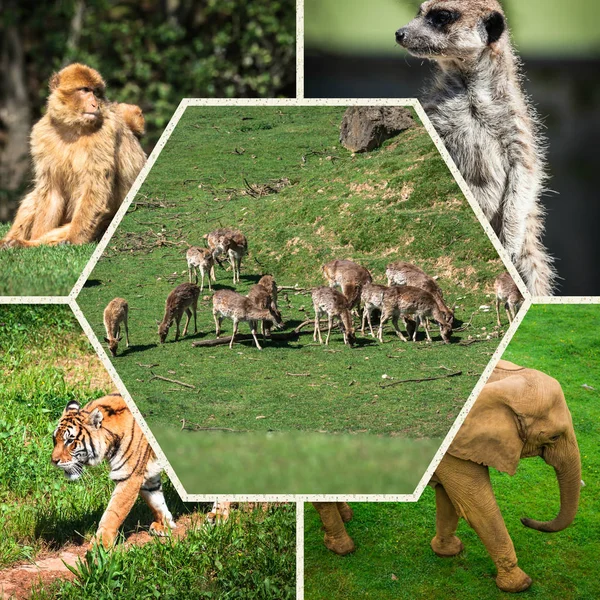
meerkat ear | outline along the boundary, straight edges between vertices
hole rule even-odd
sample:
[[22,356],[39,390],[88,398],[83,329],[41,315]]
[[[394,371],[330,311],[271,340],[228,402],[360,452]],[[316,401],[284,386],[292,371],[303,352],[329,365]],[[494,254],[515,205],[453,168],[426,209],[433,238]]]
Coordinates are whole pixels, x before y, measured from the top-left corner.
[[486,16],[483,22],[488,36],[488,45],[489,45],[499,40],[506,28],[506,23],[502,14],[496,11],[495,11]]

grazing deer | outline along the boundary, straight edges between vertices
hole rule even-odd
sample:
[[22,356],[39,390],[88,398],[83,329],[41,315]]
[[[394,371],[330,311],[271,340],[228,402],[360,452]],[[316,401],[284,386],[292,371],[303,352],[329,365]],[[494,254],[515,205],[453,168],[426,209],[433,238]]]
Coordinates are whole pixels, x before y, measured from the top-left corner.
[[501,324],[499,309],[500,303],[504,304],[509,323],[511,324],[520,308],[524,299],[518,287],[508,272],[503,272],[496,278],[494,286],[496,297],[495,301],[497,317],[497,323],[500,328]]
[[223,254],[226,255],[232,267],[233,273],[233,284],[239,283],[240,279],[241,260],[248,250],[248,245],[246,237],[238,230],[230,228],[221,228],[205,235],[209,249],[212,250],[214,258],[220,264],[218,257]]
[[419,324],[422,323],[426,332],[427,340],[431,342],[427,318],[431,318],[439,323],[441,336],[445,343],[450,343],[452,327],[445,315],[440,309],[434,297],[428,292],[412,286],[392,286],[384,295],[383,306],[378,335],[380,342],[383,342],[382,336],[383,326],[391,316],[396,334],[404,341],[409,341],[402,334],[398,327],[398,319],[401,315],[407,323],[406,317],[412,315],[417,319],[411,340],[416,341]]
[[320,317],[325,314],[328,316],[328,329],[325,344],[328,345],[334,317],[337,317],[340,322],[340,327],[342,331],[345,345],[352,346],[355,342],[354,330],[349,302],[344,294],[333,288],[324,286],[313,288],[311,294],[315,316],[313,340],[316,342],[318,337],[319,343],[323,343],[320,328]]
[[196,315],[197,311],[197,306],[200,290],[197,285],[190,283],[184,283],[177,286],[169,295],[166,301],[165,313],[162,322],[157,322],[159,326],[158,331],[160,342],[161,344],[165,342],[168,332],[174,320],[176,324],[176,330],[175,341],[179,340],[180,322],[185,311],[187,318],[183,332],[183,336],[187,335],[188,326],[193,312],[194,320],[194,333],[197,333]]
[[365,283],[362,288],[361,297],[361,302],[363,306],[363,311],[361,328],[361,332],[364,336],[365,328],[365,321],[368,321],[371,336],[376,337],[373,331],[371,318],[374,310],[382,311],[384,296],[389,287],[370,283]]
[[419,288],[428,292],[434,297],[440,309],[445,315],[447,320],[452,324],[454,319],[454,313],[446,304],[443,299],[443,293],[437,282],[420,268],[408,262],[399,261],[394,263],[389,264],[386,269],[386,275],[388,279],[388,286],[396,285],[399,286],[410,286]]
[[122,337],[120,333],[121,323],[124,326],[126,338],[126,346],[129,347],[128,324],[128,304],[123,298],[114,298],[106,307],[103,314],[104,325],[106,330],[106,337],[103,339],[108,343],[109,349],[113,357],[117,355],[118,344]]
[[[251,287],[246,297],[252,301],[255,306],[262,309],[272,309],[281,318],[281,314],[277,306],[277,286],[273,276],[267,275],[261,278],[258,283]],[[270,319],[264,320],[261,321],[261,328],[263,340],[271,335],[271,329],[273,324]]]
[[186,256],[188,267],[189,283],[192,283],[192,277],[195,273],[195,284],[198,284],[198,270],[200,270],[201,278],[201,283],[200,292],[202,292],[203,288],[205,273],[208,273],[208,282],[209,290],[212,291],[211,280],[216,281],[214,269],[214,257],[212,251],[206,248],[194,247],[190,247],[187,252]]
[[339,286],[342,292],[348,301],[350,310],[357,308],[360,302],[362,286],[366,283],[372,283],[372,277],[369,271],[365,268],[350,260],[334,260],[322,266],[322,272],[330,287]]
[[250,299],[234,291],[223,289],[215,292],[213,296],[213,316],[216,328],[216,337],[219,338],[221,330],[221,325],[223,318],[231,318],[233,322],[233,331],[229,347],[233,348],[234,338],[238,331],[238,325],[240,321],[245,321],[249,322],[253,338],[258,349],[262,350],[256,335],[257,322],[265,320],[274,321],[277,328],[282,328],[283,324],[280,313],[274,309],[270,304],[268,308],[260,308],[253,303]]

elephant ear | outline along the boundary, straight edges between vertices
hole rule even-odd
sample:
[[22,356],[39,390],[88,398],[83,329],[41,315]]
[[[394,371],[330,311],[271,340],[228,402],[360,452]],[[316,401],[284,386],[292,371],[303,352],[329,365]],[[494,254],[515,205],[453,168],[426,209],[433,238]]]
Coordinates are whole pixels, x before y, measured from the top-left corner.
[[525,418],[520,409],[530,393],[528,381],[520,375],[513,375],[485,385],[460,430],[449,448],[448,453],[458,458],[489,466],[512,475],[515,474],[526,438],[525,425]]

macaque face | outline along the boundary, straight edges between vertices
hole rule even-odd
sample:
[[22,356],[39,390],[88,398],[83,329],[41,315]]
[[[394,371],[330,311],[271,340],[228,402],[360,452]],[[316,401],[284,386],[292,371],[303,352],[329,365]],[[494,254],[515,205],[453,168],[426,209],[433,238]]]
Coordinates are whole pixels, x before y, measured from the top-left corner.
[[94,122],[100,117],[100,101],[103,100],[104,94],[104,88],[99,86],[92,88],[85,85],[77,88],[74,92],[74,96],[79,105],[83,118],[87,121]]

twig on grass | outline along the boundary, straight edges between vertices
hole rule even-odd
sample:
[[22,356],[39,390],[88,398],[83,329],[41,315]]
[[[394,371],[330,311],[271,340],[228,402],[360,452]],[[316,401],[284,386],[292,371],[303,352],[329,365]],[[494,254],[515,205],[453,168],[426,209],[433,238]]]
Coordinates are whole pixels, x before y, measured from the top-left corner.
[[285,375],[295,377],[309,377],[310,375],[310,373],[294,373],[286,372]]
[[182,430],[186,429],[194,431],[218,431],[239,432],[246,430],[237,430],[229,428],[223,427],[203,427],[196,425],[186,427],[186,419],[181,419],[182,426],[181,429]]
[[152,368],[160,365],[159,364],[159,363],[148,364],[144,364],[137,362],[138,366],[145,368]]
[[152,373],[153,376],[151,377],[149,381],[156,379],[172,383],[183,386],[187,388],[194,389],[196,389],[194,385],[168,378]]
[[462,371],[457,371],[457,372],[435,377],[409,379],[407,379],[396,381],[392,383],[386,384],[380,384],[380,388],[387,388],[406,383],[411,382],[421,382],[437,380],[454,377],[462,375]]

